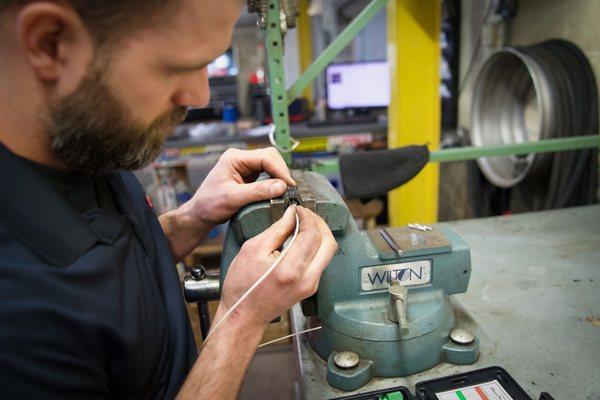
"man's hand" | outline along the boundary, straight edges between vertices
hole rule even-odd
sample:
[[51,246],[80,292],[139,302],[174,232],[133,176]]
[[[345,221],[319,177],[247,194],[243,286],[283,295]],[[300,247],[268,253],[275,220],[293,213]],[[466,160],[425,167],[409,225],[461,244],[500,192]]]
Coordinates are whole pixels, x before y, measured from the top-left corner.
[[[161,225],[168,239],[175,260],[179,260],[189,254],[208,233],[214,225],[224,222],[230,218],[242,207],[250,203],[274,198],[283,195],[288,185],[296,185],[283,159],[275,148],[267,148],[258,150],[246,151],[235,149],[230,149],[225,152],[208,175],[192,199],[176,210],[166,213],[160,217]],[[261,172],[267,172],[272,178],[262,181],[255,181]]]
[[239,306],[211,336],[183,386],[178,398],[235,398],[239,392],[244,374],[269,321],[284,313],[296,303],[316,292],[321,274],[337,250],[337,244],[325,222],[306,208],[293,206],[288,208],[283,217],[264,232],[245,242],[240,251],[229,267],[224,285],[220,304],[214,320],[219,320],[242,295],[275,261],[284,242],[293,233],[295,226],[295,212],[299,215],[300,229],[295,242],[275,269]]
[[[214,225],[224,222],[230,218],[242,207],[253,202],[268,200],[283,195],[288,185],[295,185],[289,170],[280,154],[274,147],[264,149],[248,151],[230,149],[225,152],[203,182],[191,201],[198,217]],[[264,171],[270,175],[271,179],[256,181],[257,177]]]
[[229,267],[224,284],[219,311],[225,311],[235,303],[242,295],[272,264],[279,255],[279,250],[288,237],[292,235],[295,228],[295,214],[298,213],[300,224],[298,237],[285,256],[269,276],[239,307],[233,314],[247,325],[266,326],[270,321],[284,313],[299,301],[310,296],[316,292],[321,274],[330,261],[337,249],[337,244],[327,224],[319,217],[306,208],[293,206],[288,208],[283,217],[262,233],[244,243],[240,251]]

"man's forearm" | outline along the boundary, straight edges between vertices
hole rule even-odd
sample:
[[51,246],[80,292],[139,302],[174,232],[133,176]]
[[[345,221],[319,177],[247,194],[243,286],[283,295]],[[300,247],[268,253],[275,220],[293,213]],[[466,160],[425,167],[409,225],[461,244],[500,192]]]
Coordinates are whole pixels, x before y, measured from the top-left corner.
[[187,203],[177,209],[166,213],[159,217],[160,224],[168,240],[171,251],[175,260],[178,261],[186,256],[203,240],[204,240],[213,226],[199,218],[192,212],[192,207]]
[[[202,350],[200,355],[184,384],[177,398],[182,399],[234,399],[238,396],[244,376],[264,332],[265,326],[249,326],[232,316],[212,335]],[[218,320],[221,313],[218,312],[214,320]]]

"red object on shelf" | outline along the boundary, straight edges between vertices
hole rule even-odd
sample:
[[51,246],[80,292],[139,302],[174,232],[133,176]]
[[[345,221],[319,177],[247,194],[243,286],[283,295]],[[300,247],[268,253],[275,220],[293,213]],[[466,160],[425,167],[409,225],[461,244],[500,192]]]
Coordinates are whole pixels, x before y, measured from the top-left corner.
[[249,83],[252,84],[258,85],[259,83],[259,79],[256,73],[252,73],[249,78]]

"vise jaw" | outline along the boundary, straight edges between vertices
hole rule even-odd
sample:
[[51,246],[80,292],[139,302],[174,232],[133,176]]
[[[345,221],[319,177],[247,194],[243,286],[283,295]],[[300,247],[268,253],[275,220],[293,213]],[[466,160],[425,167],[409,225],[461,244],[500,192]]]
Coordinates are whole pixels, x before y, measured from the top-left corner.
[[[470,364],[476,361],[479,353],[479,342],[477,338],[468,343],[456,343],[449,338],[455,326],[454,310],[447,296],[466,291],[471,271],[469,248],[459,236],[449,229],[416,225],[361,232],[340,195],[323,176],[315,173],[292,171],[298,187],[279,199],[252,204],[244,208],[232,219],[225,243],[221,267],[221,280],[225,278],[228,267],[244,242],[265,230],[280,217],[290,204],[300,204],[312,210],[324,219],[338,243],[338,251],[322,275],[316,295],[304,301],[302,307],[311,327],[321,325],[322,329],[308,333],[308,340],[313,350],[327,362],[327,379],[331,386],[348,391],[358,389],[374,377],[395,377],[411,375],[430,368],[443,361],[458,364]],[[335,364],[336,355],[343,352],[357,354],[358,362],[342,366]]]

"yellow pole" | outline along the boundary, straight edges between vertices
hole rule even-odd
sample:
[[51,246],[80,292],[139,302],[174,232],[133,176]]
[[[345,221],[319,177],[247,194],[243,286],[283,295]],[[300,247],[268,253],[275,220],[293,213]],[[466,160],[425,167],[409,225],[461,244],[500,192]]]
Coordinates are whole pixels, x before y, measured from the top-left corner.
[[[440,98],[439,94],[440,78],[440,49],[439,40],[440,32],[441,0],[390,0],[387,13],[388,33],[388,58],[391,74],[391,96],[388,114],[388,147],[392,148],[415,144],[428,144],[430,148],[437,150],[440,137]],[[391,225],[398,226],[412,222],[431,223],[437,221],[438,209],[439,168],[437,163],[429,163],[415,178],[405,185],[389,193],[389,219]]]
[[[300,62],[301,72],[303,72],[311,65],[312,59],[312,34],[310,17],[308,14],[308,10],[309,0],[299,0],[299,15],[297,21],[298,36],[300,51]],[[303,94],[304,98],[309,102],[309,105],[312,109],[313,96],[312,89],[312,85],[308,85]]]

